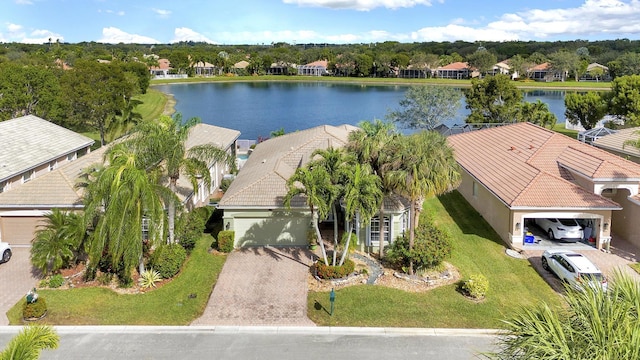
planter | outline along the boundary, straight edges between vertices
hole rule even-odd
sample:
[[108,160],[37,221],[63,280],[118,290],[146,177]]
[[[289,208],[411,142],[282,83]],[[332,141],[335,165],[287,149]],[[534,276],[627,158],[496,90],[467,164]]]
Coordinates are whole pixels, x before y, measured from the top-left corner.
[[24,318],[23,316],[23,320],[27,322],[37,321],[43,319],[48,314],[48,310],[46,311],[45,311],[43,315],[39,317],[35,318]]

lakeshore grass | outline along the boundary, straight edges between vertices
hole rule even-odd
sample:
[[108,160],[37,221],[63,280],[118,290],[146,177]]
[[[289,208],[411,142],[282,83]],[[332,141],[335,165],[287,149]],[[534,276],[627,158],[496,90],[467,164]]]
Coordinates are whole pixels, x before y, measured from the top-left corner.
[[422,293],[413,293],[372,285],[358,285],[337,290],[333,317],[329,315],[329,292],[310,292],[308,298],[308,317],[317,324],[324,326],[418,327],[437,328],[503,328],[502,319],[521,307],[536,304],[543,301],[553,306],[560,306],[561,299],[541,277],[527,260],[511,258],[505,254],[505,247],[499,237],[489,225],[466,201],[459,192],[455,191],[446,195],[425,201],[424,212],[433,216],[437,224],[451,234],[453,243],[453,255],[448,261],[458,268],[463,278],[472,274],[483,274],[489,281],[489,288],[485,300],[478,302],[470,301],[457,291],[455,283]]

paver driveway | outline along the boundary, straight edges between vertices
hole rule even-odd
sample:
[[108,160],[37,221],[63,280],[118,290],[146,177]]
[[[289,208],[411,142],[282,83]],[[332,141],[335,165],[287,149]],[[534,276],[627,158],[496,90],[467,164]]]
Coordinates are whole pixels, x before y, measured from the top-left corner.
[[12,251],[13,255],[10,261],[0,265],[0,326],[9,325],[9,321],[6,315],[7,311],[26,295],[29,290],[36,286],[39,280],[39,272],[32,267],[30,261],[30,247],[17,247],[13,246]]
[[257,247],[237,250],[229,255],[221,272],[203,315],[194,321],[191,325],[235,325],[239,326],[260,325],[295,326],[315,326],[307,317],[307,279],[313,254],[306,249],[293,247],[280,248],[272,247]]

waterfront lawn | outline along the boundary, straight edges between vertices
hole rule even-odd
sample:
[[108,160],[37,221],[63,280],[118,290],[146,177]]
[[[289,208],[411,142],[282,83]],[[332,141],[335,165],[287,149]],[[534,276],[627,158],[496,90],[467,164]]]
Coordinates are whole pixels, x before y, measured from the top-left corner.
[[463,277],[480,273],[487,277],[490,287],[485,300],[477,303],[467,299],[456,290],[456,285],[445,286],[423,293],[412,293],[380,286],[362,285],[347,287],[336,291],[335,307],[333,316],[329,315],[330,304],[328,292],[310,292],[308,298],[308,317],[317,324],[324,326],[414,327],[441,328],[502,328],[502,320],[519,307],[533,305],[544,301],[553,306],[560,306],[561,299],[539,275],[527,260],[511,258],[505,254],[505,246],[495,232],[458,192],[454,192],[425,202],[423,215],[431,214],[438,225],[451,234],[453,242],[453,254],[449,261],[459,269]]
[[556,123],[552,129],[554,131],[575,139],[577,139],[578,134],[578,130],[574,130],[566,129],[565,124],[566,123]]
[[[39,295],[47,300],[48,315],[36,323],[56,325],[187,325],[202,314],[227,256],[209,254],[208,250],[211,243],[211,236],[205,233],[198,242],[179,275],[170,282],[157,289],[140,294],[118,294],[106,288],[80,288],[60,290],[39,290]],[[7,313],[12,325],[24,324],[21,317],[23,299]]]
[[151,120],[155,120],[159,118],[164,112],[167,105],[168,98],[165,94],[158,90],[154,89],[150,87],[145,94],[139,95],[134,98],[142,102],[142,104],[136,106],[136,110],[142,117],[143,121]]

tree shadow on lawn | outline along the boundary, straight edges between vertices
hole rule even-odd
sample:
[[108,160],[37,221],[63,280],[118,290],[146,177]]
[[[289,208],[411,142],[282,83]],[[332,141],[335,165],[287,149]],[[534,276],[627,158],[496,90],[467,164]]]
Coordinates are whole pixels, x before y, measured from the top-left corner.
[[502,246],[508,246],[505,243],[487,221],[483,218],[481,214],[475,210],[457,190],[451,192],[437,197],[437,198],[463,234],[468,235],[476,235],[486,239]]

